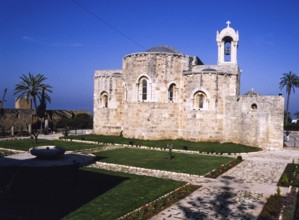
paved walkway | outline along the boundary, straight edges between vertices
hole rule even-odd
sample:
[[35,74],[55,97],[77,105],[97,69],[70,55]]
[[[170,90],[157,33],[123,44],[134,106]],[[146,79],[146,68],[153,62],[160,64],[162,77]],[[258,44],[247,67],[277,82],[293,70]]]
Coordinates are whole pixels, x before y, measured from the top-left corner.
[[287,147],[289,149],[295,149],[299,150],[299,132],[297,131],[291,131],[289,136],[289,140],[284,142],[286,148]]
[[[299,162],[299,151],[293,151],[286,150],[282,151],[266,151],[241,155],[246,160],[213,181],[202,182],[203,187],[153,217],[152,220],[173,219],[203,219],[207,220],[222,219],[256,219],[265,204],[267,197],[276,193],[276,184],[280,177],[287,163],[291,163],[292,161]],[[283,195],[289,189],[280,187]]]

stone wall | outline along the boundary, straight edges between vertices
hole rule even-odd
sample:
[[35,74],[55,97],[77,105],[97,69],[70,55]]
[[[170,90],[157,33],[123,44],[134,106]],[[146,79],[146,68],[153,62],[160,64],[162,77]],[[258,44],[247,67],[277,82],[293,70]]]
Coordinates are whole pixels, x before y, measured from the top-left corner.
[[284,98],[280,96],[275,97],[273,96],[242,96],[236,97],[228,97],[225,106],[224,141],[229,142],[240,143],[252,146],[260,147],[265,149],[278,148],[283,148],[283,122],[284,102]]
[[[118,135],[122,132],[123,120],[122,116],[123,112],[123,100],[125,95],[122,78],[120,76],[121,70],[112,70],[108,71],[96,71],[95,75],[94,88],[94,132],[99,134],[110,135]],[[103,94],[108,96],[108,106],[105,106]]]
[[0,116],[0,128],[5,130],[6,131],[7,131],[11,129],[11,127],[14,127],[15,130],[19,130],[22,129],[27,130],[28,128],[28,124],[31,124],[32,122],[32,116],[34,111],[33,110],[25,109],[1,109]]
[[20,98],[16,100],[15,103],[15,108],[18,109],[27,109],[31,110],[32,108],[32,102],[30,98]]
[[[9,131],[13,126],[15,131],[18,131],[22,129],[27,131],[28,129],[28,125],[36,122],[36,117],[35,110],[25,109],[1,109],[0,112],[0,129],[4,129],[5,131]],[[70,110],[47,110],[46,113],[47,117],[49,121],[55,123],[63,117],[72,117],[73,115],[82,114],[80,113],[90,114],[90,112],[89,111],[77,110],[72,111]]]
[[183,89],[182,78],[182,72],[189,69],[192,61],[192,58],[188,56],[176,54],[145,53],[141,53],[139,54],[134,54],[126,56],[123,61],[123,78],[125,87],[127,92],[126,99],[127,102],[136,102],[140,101],[138,98],[138,80],[142,77],[147,77],[149,80],[149,97],[147,101],[148,102],[168,103],[168,88],[171,83],[175,83],[177,86],[177,90],[181,91]]
[[[266,148],[282,148],[283,118],[284,101],[282,97],[246,96],[240,96],[240,68],[235,64],[207,65],[194,62],[195,58],[180,54],[162,53],[139,53],[125,56],[123,60],[123,70],[104,70],[95,72],[94,103],[94,133],[98,134],[113,135],[121,134],[125,137],[144,139],[184,139],[194,141],[204,141],[231,142]],[[148,98],[144,100],[140,98],[140,80],[144,76],[148,81]],[[195,106],[195,95],[198,91],[206,95],[203,107]],[[169,86],[175,83],[174,100],[169,101]],[[102,98],[103,93],[109,97],[109,104],[105,108]]]
[[180,137],[178,131],[180,118],[179,109],[179,103],[166,103],[142,102],[140,103],[126,103],[124,110],[124,118],[123,135],[126,137],[142,139],[150,139],[154,140],[161,139],[176,139]]

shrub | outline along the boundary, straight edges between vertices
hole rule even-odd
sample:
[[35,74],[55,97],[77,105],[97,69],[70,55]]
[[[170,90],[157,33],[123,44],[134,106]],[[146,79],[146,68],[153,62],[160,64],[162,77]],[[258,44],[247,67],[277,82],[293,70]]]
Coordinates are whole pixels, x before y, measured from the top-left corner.
[[289,182],[288,177],[286,173],[284,173],[282,177],[281,183],[284,185],[285,185]]

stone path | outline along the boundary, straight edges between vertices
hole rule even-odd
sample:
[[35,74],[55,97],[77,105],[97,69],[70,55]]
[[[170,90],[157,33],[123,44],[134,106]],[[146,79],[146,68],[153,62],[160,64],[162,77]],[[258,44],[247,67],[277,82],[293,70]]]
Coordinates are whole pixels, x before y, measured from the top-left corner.
[[299,132],[297,131],[292,131],[291,130],[290,135],[289,141],[285,141],[284,143],[287,148],[291,150],[292,149],[294,149],[299,150]]
[[[280,177],[287,163],[291,163],[294,158],[295,162],[299,161],[299,151],[285,151],[266,151],[241,155],[246,160],[241,163],[218,178],[214,181],[203,182],[203,187],[153,217],[152,220],[175,219],[203,219],[207,220],[222,219],[256,219],[263,207],[267,198],[271,195],[276,193],[276,184]],[[280,188],[283,194],[287,192],[288,188]]]

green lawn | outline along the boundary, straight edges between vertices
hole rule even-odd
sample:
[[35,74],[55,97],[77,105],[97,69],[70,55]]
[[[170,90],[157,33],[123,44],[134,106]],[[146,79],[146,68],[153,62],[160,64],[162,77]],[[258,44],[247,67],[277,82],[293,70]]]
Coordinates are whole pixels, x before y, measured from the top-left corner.
[[[0,219],[41,219],[45,220],[58,219],[103,219],[107,220],[111,219],[115,219],[143,205],[152,201],[184,184],[183,182],[156,178],[152,177],[140,176],[89,168],[83,168],[76,171],[71,167],[47,168],[40,169],[36,168],[0,168],[1,177],[0,180]],[[6,187],[8,183],[12,183],[8,191]]]
[[194,155],[179,153],[173,153],[174,158],[171,160],[168,159],[168,152],[162,152],[149,150],[131,149],[118,149],[114,150],[101,152],[96,153],[98,161],[102,162],[113,163],[132,166],[152,169],[156,169],[169,171],[186,173],[190,174],[203,175],[209,172],[220,165],[225,164],[232,160],[232,158],[226,157],[207,156],[199,155]]
[[[107,191],[93,200],[87,204],[81,207],[64,218],[65,219],[79,219],[77,220],[86,219],[114,219],[123,215],[135,209],[140,207],[145,204],[150,202],[167,193],[175,189],[184,184],[184,183],[171,180],[162,179],[150,177],[132,175],[93,169],[86,169],[96,173],[108,175],[113,178],[113,177],[122,179],[112,189]],[[107,184],[104,179],[99,181],[99,186]]]
[[146,140],[134,139],[124,138],[120,136],[113,136],[91,135],[82,135],[78,136],[69,136],[66,138],[73,139],[77,139],[81,140],[82,138],[86,140],[103,142],[104,143],[109,143],[130,144],[142,146],[157,147],[167,147],[167,144],[172,144],[174,149],[186,149],[194,151],[208,152],[225,153],[230,153],[253,152],[261,150],[255,147],[252,147],[240,144],[229,143],[207,142],[193,142],[179,139],[177,140]]
[[26,139],[22,140],[14,140],[4,141],[0,141],[0,148],[12,149],[19,150],[28,151],[31,147],[47,145],[52,145],[64,147],[67,151],[79,150],[93,148],[99,147],[101,145],[94,144],[78,143],[72,142],[68,142],[56,140],[49,140],[39,139],[37,144],[33,139]]

